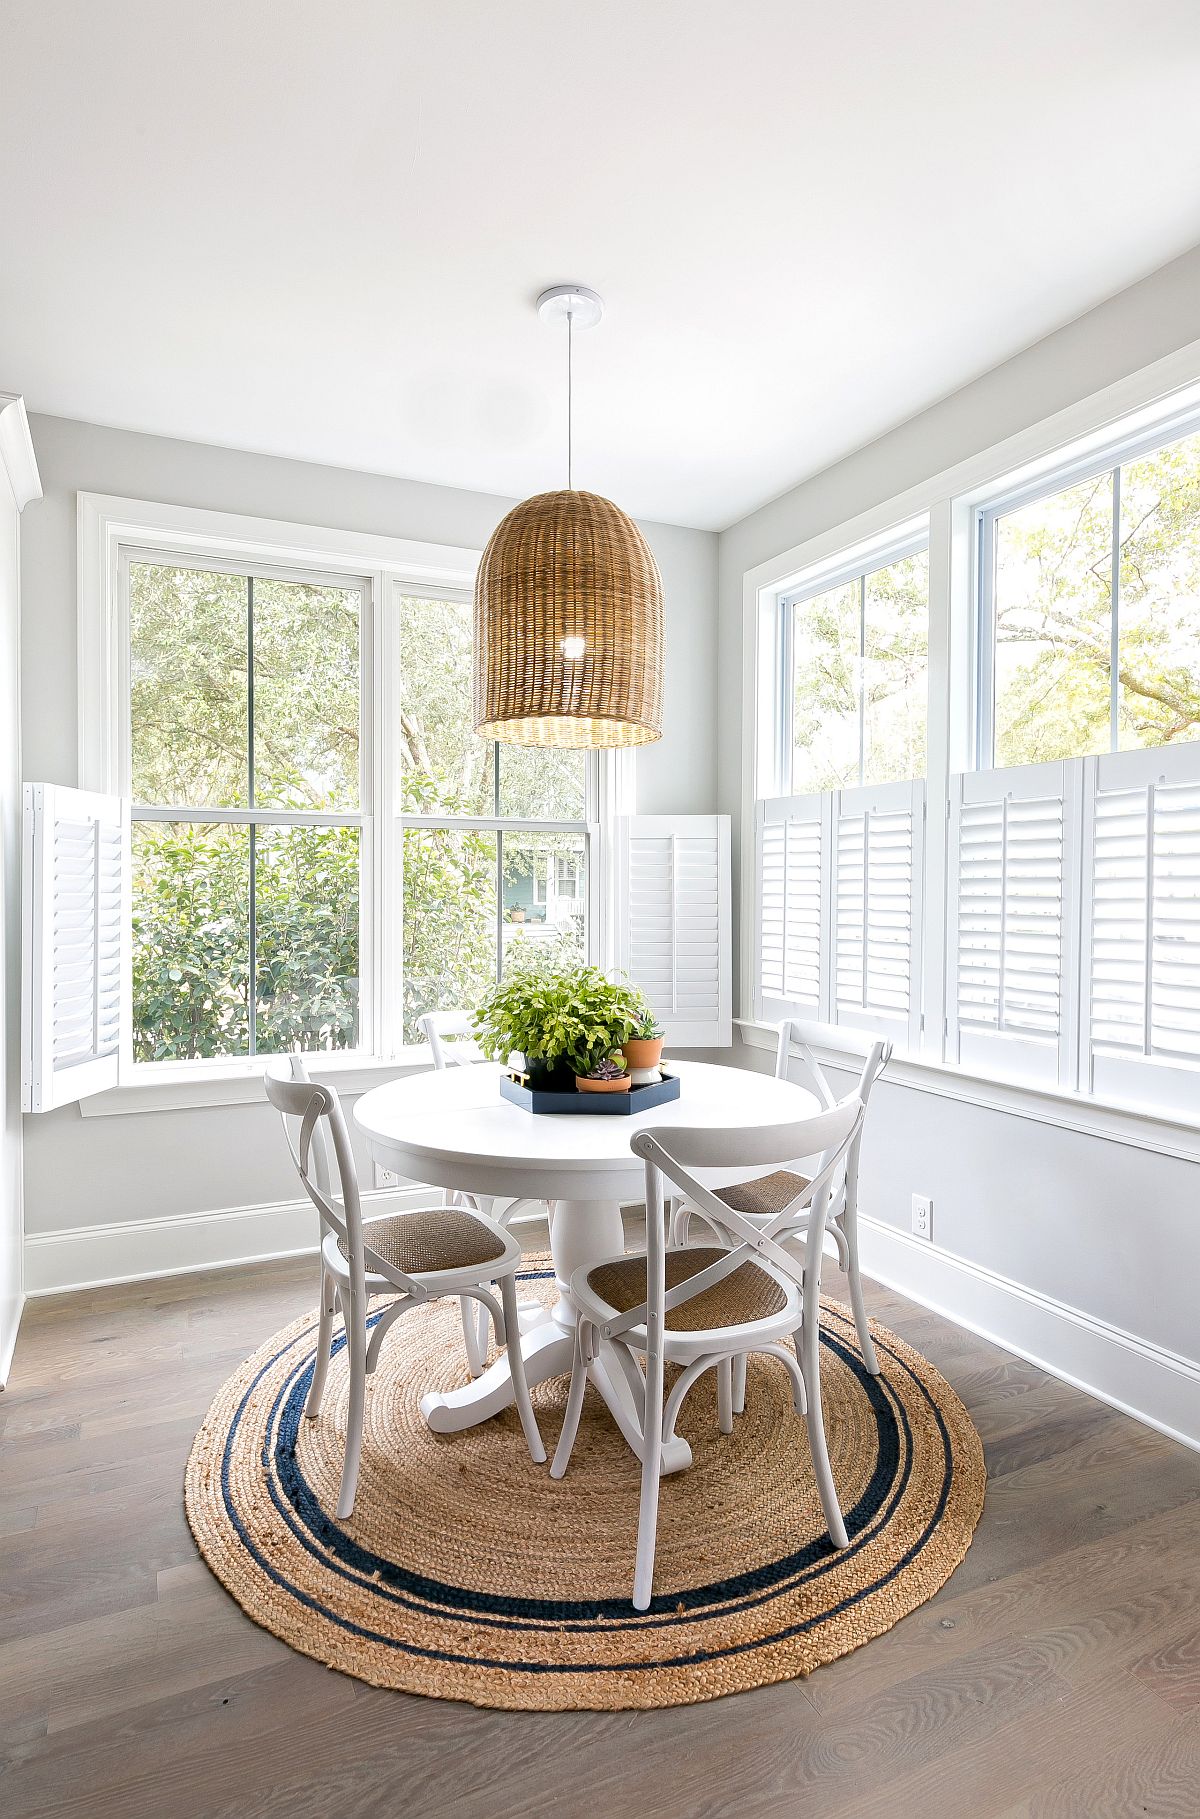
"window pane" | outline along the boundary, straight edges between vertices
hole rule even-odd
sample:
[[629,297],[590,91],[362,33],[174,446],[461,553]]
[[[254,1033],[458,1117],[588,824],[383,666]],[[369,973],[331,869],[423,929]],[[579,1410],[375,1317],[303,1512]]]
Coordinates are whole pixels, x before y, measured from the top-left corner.
[[404,597],[400,600],[401,754],[404,807],[412,812],[445,812],[477,815],[494,814],[493,746],[474,734],[472,719],[472,609],[469,603]]
[[926,768],[927,671],[928,663],[928,552],[924,550],[865,576],[864,716],[863,782],[873,784],[924,777]]
[[248,1054],[249,1044],[249,830],[246,826],[135,822],[132,832],[132,1013],[134,1060],[154,1061]]
[[255,876],[256,938],[256,1045],[259,1053],[277,1053],[294,1049],[329,1050],[357,1047],[359,1039],[360,969],[360,833],[357,828],[269,827],[256,827]]
[[995,763],[1001,767],[1104,752],[1110,749],[1110,604],[1112,504],[1111,474],[1106,474],[997,518],[995,529]]
[[551,834],[506,834],[504,838],[503,922],[504,952],[507,957],[514,943],[568,943],[583,959],[587,950],[587,875],[585,839],[583,835]]
[[1119,740],[1122,750],[1200,738],[1200,437],[1198,433],[1128,465],[1121,470],[1119,637]]
[[858,783],[860,747],[858,702],[860,639],[860,586],[856,580],[796,605],[793,610],[793,794],[820,791]]
[[245,807],[248,800],[247,666],[247,583],[241,576],[132,561],[129,574],[132,793],[134,801],[169,806]]
[[403,1039],[407,1044],[420,1041],[417,1018],[432,1009],[471,1009],[496,978],[497,838],[491,833],[410,827],[404,832],[403,921]]
[[253,585],[254,637],[254,788],[256,806],[351,810],[359,807],[359,638],[361,597],[358,590],[255,578]]
[[586,815],[586,753],[582,751],[523,747],[501,744],[499,748],[499,814],[507,816],[553,820],[583,820]]

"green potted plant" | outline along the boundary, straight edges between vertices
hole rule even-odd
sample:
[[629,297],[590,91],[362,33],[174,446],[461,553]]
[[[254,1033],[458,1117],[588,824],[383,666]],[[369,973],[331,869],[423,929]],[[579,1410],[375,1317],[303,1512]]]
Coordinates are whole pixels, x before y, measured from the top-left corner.
[[660,1064],[664,1042],[663,1029],[647,1006],[636,1030],[625,1040],[622,1051],[628,1068],[636,1070],[657,1068]]
[[625,1061],[619,1056],[612,1056],[596,1062],[587,1075],[576,1075],[575,1086],[578,1091],[592,1093],[605,1093],[626,1092],[630,1090],[631,1080],[625,1069]]
[[506,1062],[514,1051],[522,1055],[531,1086],[541,1090],[572,1090],[577,1077],[590,1075],[600,1063],[620,1054],[623,1043],[644,1019],[644,1005],[637,990],[626,982],[610,980],[600,969],[582,964],[568,951],[531,948],[516,956],[510,950],[508,975],[492,989],[476,1010],[472,1029],[483,1050],[495,1059]]

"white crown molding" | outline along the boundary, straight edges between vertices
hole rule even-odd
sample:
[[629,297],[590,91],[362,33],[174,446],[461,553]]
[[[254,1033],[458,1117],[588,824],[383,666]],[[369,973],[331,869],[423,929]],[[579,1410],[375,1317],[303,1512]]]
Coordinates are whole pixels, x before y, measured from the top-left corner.
[[5,469],[18,511],[22,511],[27,504],[42,497],[43,493],[23,398],[19,395],[0,391],[0,461]]

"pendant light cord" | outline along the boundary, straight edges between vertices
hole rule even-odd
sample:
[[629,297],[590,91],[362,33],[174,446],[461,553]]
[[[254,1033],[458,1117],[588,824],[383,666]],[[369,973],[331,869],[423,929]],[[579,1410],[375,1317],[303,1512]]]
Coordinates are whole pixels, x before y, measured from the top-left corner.
[[567,489],[572,490],[572,467],[573,451],[572,447],[573,383],[573,311],[567,310],[568,334],[568,364],[567,387],[568,420],[567,429]]

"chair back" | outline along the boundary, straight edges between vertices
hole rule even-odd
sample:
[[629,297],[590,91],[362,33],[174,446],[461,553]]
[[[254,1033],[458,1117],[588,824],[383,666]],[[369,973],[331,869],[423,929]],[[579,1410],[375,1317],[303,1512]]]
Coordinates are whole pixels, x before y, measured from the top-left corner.
[[828,1108],[836,1103],[836,1096],[814,1051],[820,1046],[863,1061],[859,1083],[859,1094],[865,1104],[875,1083],[891,1059],[893,1043],[869,1033],[804,1019],[785,1019],[779,1024],[775,1074],[778,1079],[790,1078],[790,1062],[797,1061],[806,1083]]
[[[360,1192],[348,1129],[338,1093],[331,1085],[310,1082],[299,1056],[268,1063],[264,1079],[267,1097],[281,1116],[288,1146],[303,1187],[319,1213],[322,1235],[332,1231],[341,1242],[349,1265],[352,1292],[357,1296],[364,1293],[368,1257],[364,1239]],[[387,1274],[401,1288],[420,1296],[423,1291],[399,1272],[387,1266]],[[381,1260],[370,1257],[372,1270],[384,1267]]]
[[[609,1337],[640,1323],[656,1321],[660,1337],[666,1310],[682,1304],[722,1280],[747,1261],[765,1262],[803,1287],[806,1277],[816,1285],[832,1188],[861,1129],[864,1107],[856,1090],[841,1101],[806,1118],[775,1126],[727,1129],[663,1127],[645,1129],[632,1137],[631,1146],[646,1164],[647,1252],[647,1298],[643,1304],[604,1326]],[[821,1156],[818,1169],[789,1204],[763,1224],[753,1222],[724,1203],[694,1171],[743,1177],[748,1167],[785,1168],[813,1155]],[[716,1262],[666,1292],[665,1283],[664,1178],[727,1240],[729,1248]],[[788,1253],[777,1238],[802,1217],[808,1221],[804,1264]]]
[[[776,1078],[789,1079],[789,1063],[796,1059],[805,1082],[828,1108],[836,1103],[835,1094],[814,1050],[820,1047],[863,1059],[857,1091],[865,1109],[873,1088],[891,1059],[893,1043],[864,1031],[826,1025],[814,1020],[786,1019],[780,1023],[776,1063]],[[845,1170],[834,1191],[834,1218],[856,1207],[862,1129],[847,1153]]]
[[435,1070],[442,1071],[449,1065],[475,1065],[487,1059],[474,1039],[471,1020],[466,1012],[451,1010],[424,1013],[418,1020],[418,1026],[430,1049]]

